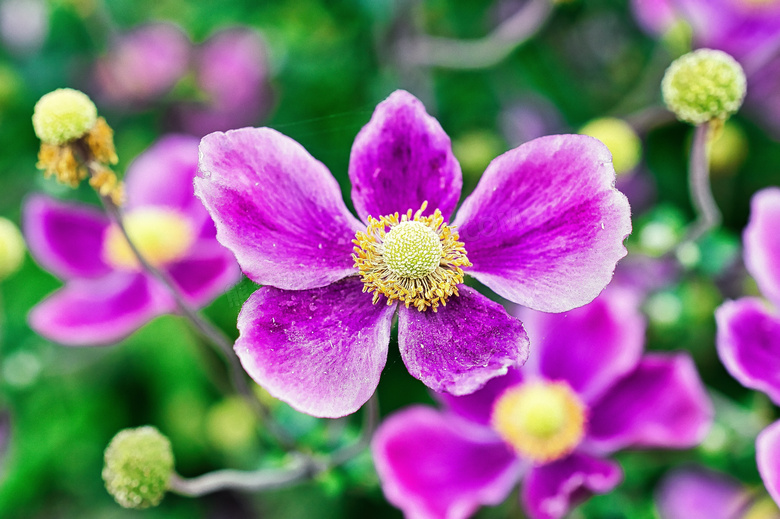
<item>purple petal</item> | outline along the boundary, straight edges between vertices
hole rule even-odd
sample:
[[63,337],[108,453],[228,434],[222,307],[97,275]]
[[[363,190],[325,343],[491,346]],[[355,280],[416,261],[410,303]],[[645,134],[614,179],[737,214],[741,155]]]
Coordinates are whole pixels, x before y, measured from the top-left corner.
[[727,301],[716,310],[715,316],[718,327],[717,336],[717,348],[720,359],[730,374],[745,386],[765,393],[776,403],[780,403],[780,320],[767,309],[763,301],[755,298],[743,298],[735,301]]
[[520,367],[528,357],[528,338],[521,322],[517,319],[508,315],[503,307],[468,287],[462,285],[458,287],[460,295],[449,299],[446,306],[435,312],[429,311],[421,312],[414,308],[399,307],[398,339],[401,355],[409,372],[435,391],[444,391],[456,395],[470,394],[480,388],[490,379],[505,374],[510,367]]
[[658,35],[662,35],[673,25],[677,18],[677,14],[670,0],[632,0],[631,5],[634,16],[641,27],[647,32]]
[[780,188],[767,188],[755,194],[752,199],[750,221],[743,235],[745,249],[744,254],[746,266],[751,274],[756,280],[763,295],[780,307],[780,233],[776,232],[780,224]]
[[701,442],[711,426],[714,410],[692,360],[687,353],[672,354],[649,354],[644,357],[634,372],[621,380],[597,403],[591,407],[586,441],[593,447],[603,451],[613,451],[628,447],[690,448]]
[[667,475],[661,483],[656,494],[656,502],[661,519],[735,519],[743,516],[751,499],[750,493],[736,480],[724,474],[700,468],[687,468],[674,471]]
[[560,460],[531,469],[525,478],[521,491],[521,497],[526,512],[531,519],[559,519],[566,515],[572,507],[595,494],[604,494],[610,492],[621,482],[623,475],[619,465],[613,461],[596,458],[579,452],[575,452],[569,456]]
[[235,345],[235,350],[248,374],[270,393],[300,411],[319,417],[335,418],[355,412],[370,398],[376,388],[386,360],[394,307],[383,304],[372,305],[372,295],[362,293],[362,282],[355,276],[322,288],[300,291],[287,291],[269,287],[260,288],[246,302],[238,318],[240,336]]
[[439,208],[447,221],[459,199],[462,183],[460,166],[452,152],[450,139],[435,119],[427,114],[423,105],[418,99],[406,91],[398,90],[377,106],[371,120],[360,132],[354,142],[350,158],[349,173],[352,184],[352,198],[358,215],[365,220],[370,215],[376,218],[397,212],[405,212],[409,209],[418,210],[424,201],[428,202],[428,214]]
[[173,310],[173,303],[161,287],[157,288],[142,274],[131,274],[118,272],[102,278],[93,280],[76,279],[70,282],[33,308],[28,316],[30,325],[38,334],[52,341],[71,346],[83,346],[106,345],[119,341],[156,316]]
[[33,196],[28,199],[23,208],[23,225],[25,238],[32,255],[43,268],[64,279],[77,278],[95,278],[106,274],[112,270],[103,260],[103,235],[108,224],[108,218],[97,209],[82,205],[62,203],[44,196]]
[[269,128],[247,128],[224,133],[209,134],[201,142],[200,177],[195,179],[195,190],[216,223],[218,240],[234,253],[244,273],[257,283],[292,290],[299,290],[324,286],[357,272],[352,258],[354,233],[364,227],[346,210],[338,184],[323,164],[313,158],[297,142]]
[[186,135],[166,135],[157,141],[140,155],[129,165],[126,176],[127,209],[131,210],[147,206],[158,206],[168,208],[189,214],[197,210],[199,215],[205,216],[205,210],[194,194],[193,180],[196,176],[198,165],[198,149],[199,139]]
[[402,510],[408,519],[465,519],[478,509],[480,505],[497,505],[505,499],[520,476],[520,463],[509,447],[494,438],[490,431],[478,426],[449,419],[444,414],[423,406],[416,406],[401,411],[387,418],[376,431],[372,443],[372,451],[376,468],[387,500]]
[[456,414],[468,420],[482,425],[489,426],[495,401],[510,387],[520,384],[523,379],[522,374],[519,370],[510,368],[506,374],[489,380],[482,388],[470,394],[460,396],[456,396],[446,393],[438,393],[434,394],[447,408]]
[[214,240],[201,240],[201,242],[195,245],[187,258],[168,266],[166,270],[179,290],[188,302],[198,307],[206,305],[213,299],[233,286],[240,278],[240,271],[233,255]]
[[765,486],[773,499],[780,507],[780,421],[776,421],[761,432],[758,436],[756,442],[756,455],[758,468]]
[[536,139],[498,157],[488,167],[474,192],[465,201],[454,222],[473,265],[467,272],[500,295],[516,303],[541,311],[560,312],[586,304],[596,297],[611,279],[616,262],[627,253],[622,242],[631,230],[630,211],[626,197],[613,188],[615,175],[608,149],[598,139],[577,135],[560,135]]
[[588,305],[562,314],[551,314],[529,311],[520,314],[536,352],[539,372],[543,377],[552,380],[565,380],[587,403],[594,402],[619,379],[633,370],[639,361],[644,348],[645,321],[639,310],[639,299],[635,293],[626,289],[610,287]]

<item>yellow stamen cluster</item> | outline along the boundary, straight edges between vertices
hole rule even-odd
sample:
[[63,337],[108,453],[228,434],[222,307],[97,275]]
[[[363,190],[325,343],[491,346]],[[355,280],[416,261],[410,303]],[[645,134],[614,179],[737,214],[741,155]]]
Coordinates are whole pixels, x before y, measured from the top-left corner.
[[401,216],[397,213],[376,219],[369,217],[369,224],[365,232],[357,232],[353,257],[364,284],[363,292],[372,292],[375,304],[383,294],[391,305],[393,301],[399,301],[407,307],[413,306],[422,312],[430,308],[435,312],[440,304],[444,307],[449,297],[458,295],[457,285],[463,282],[463,267],[470,266],[463,243],[458,241],[459,237],[452,227],[447,226],[438,208],[431,216],[422,217],[427,205],[426,201],[414,215],[411,209]]
[[491,418],[491,424],[501,437],[521,455],[537,463],[547,463],[562,458],[568,454],[579,444],[583,437],[586,418],[584,404],[565,382],[529,382],[509,389],[499,398],[494,406]]
[[[195,237],[191,224],[176,212],[152,207],[136,210],[127,214],[124,220],[125,228],[130,238],[142,256],[154,267],[159,267],[182,258],[192,245]],[[124,236],[117,227],[112,226],[107,231],[104,243],[103,256],[108,263],[119,269],[134,270],[140,268],[136,257]]]
[[110,197],[115,204],[121,204],[123,196],[123,186],[109,166],[118,162],[113,140],[113,131],[103,117],[97,117],[96,107],[84,93],[70,89],[60,89],[46,95],[36,104],[33,122],[35,131],[41,141],[37,167],[42,170],[47,178],[52,176],[62,183],[75,188],[86,178],[91,176],[90,183],[101,195]]

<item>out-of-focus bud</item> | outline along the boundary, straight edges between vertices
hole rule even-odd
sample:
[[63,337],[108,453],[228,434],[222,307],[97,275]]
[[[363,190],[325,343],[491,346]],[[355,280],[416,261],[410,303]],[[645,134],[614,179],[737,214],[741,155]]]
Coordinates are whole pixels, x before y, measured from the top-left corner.
[[19,229],[14,223],[7,219],[0,217],[0,280],[3,280],[19,270],[23,262],[26,248],[23,238]]
[[454,153],[458,160],[465,176],[470,177],[478,178],[492,160],[506,150],[506,145],[500,137],[494,133],[486,130],[477,130],[462,135],[455,139],[452,144]]
[[725,52],[709,49],[700,49],[684,55],[672,63],[667,70],[662,81],[662,94],[667,107],[681,120],[696,125],[718,119],[725,120],[740,108],[746,93],[746,79],[743,69],[737,61]]
[[256,437],[257,427],[257,422],[251,408],[243,399],[237,396],[224,399],[210,408],[206,417],[206,434],[212,444],[225,452],[244,452],[250,448]]
[[715,174],[727,175],[732,173],[740,167],[746,158],[748,153],[748,139],[741,127],[733,122],[727,121],[719,131],[713,134],[709,149],[710,157],[710,165],[711,171]]
[[690,24],[686,21],[682,19],[676,19],[663,34],[662,41],[673,56],[680,56],[690,51],[693,37],[693,30]]
[[602,141],[612,153],[614,169],[618,175],[633,170],[640,161],[642,149],[641,141],[636,133],[628,123],[621,119],[605,117],[591,121],[580,129],[579,134],[592,136]]
[[88,96],[80,91],[68,88],[61,88],[45,95],[36,103],[32,119],[35,133],[42,142],[47,144],[60,145],[80,138],[93,128],[97,120],[97,108]]
[[174,460],[170,441],[153,426],[146,426],[138,428],[122,430],[113,438],[106,449],[104,457],[104,468],[102,474],[107,490],[122,507],[139,509],[157,506],[167,492],[174,467]]

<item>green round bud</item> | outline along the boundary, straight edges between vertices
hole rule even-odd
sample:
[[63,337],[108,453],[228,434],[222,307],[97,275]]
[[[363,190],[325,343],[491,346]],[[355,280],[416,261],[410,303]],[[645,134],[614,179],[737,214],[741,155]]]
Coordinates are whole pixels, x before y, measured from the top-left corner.
[[628,172],[635,168],[640,161],[642,149],[641,140],[631,126],[621,119],[606,117],[593,120],[580,129],[579,133],[597,138],[605,144],[612,154],[614,168],[617,174]]
[[140,428],[122,430],[112,440],[106,449],[104,457],[104,468],[102,474],[107,490],[122,507],[141,509],[159,505],[168,489],[174,466],[174,460],[170,441],[153,426],[145,426]]
[[14,223],[7,219],[0,217],[0,280],[4,279],[17,271],[21,266],[23,262],[26,248],[22,235],[18,228]]
[[46,94],[36,103],[32,119],[35,132],[39,139],[44,143],[58,145],[80,138],[93,128],[97,120],[97,108],[88,96],[80,91],[68,88],[62,88]]
[[742,103],[746,93],[746,77],[740,64],[729,55],[721,51],[709,49],[700,49],[684,55],[672,63],[667,70],[662,81],[662,94],[667,107],[681,120],[696,125],[716,119],[725,119],[738,110]]

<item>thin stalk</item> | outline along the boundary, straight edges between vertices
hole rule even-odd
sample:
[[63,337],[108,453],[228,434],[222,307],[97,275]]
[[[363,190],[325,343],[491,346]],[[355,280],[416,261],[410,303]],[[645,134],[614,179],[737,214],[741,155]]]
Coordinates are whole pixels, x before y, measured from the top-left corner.
[[708,147],[711,130],[711,123],[703,123],[696,127],[691,149],[689,169],[689,186],[692,203],[697,215],[697,219],[689,230],[683,243],[696,241],[707,232],[718,225],[721,220],[721,214],[713,197],[710,184]]
[[419,36],[399,43],[398,51],[400,60],[412,65],[423,66],[433,66],[453,69],[470,70],[489,68],[499,63],[539,31],[547,21],[553,9],[552,0],[530,0],[513,15],[505,20],[488,35],[480,39],[468,40],[426,36]]
[[[235,389],[244,399],[284,448],[289,449],[294,445],[289,437],[274,421],[269,409],[257,399],[247,381],[241,364],[234,352],[231,341],[218,329],[199,315],[195,309],[190,306],[167,275],[149,262],[138,249],[127,232],[120,209],[109,196],[105,196],[98,193],[101,202],[111,221],[120,231],[143,270],[168,289],[179,311],[208,341],[217,346],[218,350],[228,366],[230,378]],[[91,160],[85,163],[91,176],[96,176],[101,169],[101,165]]]

